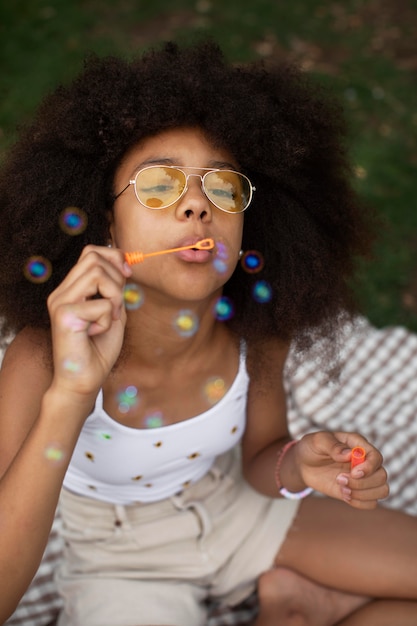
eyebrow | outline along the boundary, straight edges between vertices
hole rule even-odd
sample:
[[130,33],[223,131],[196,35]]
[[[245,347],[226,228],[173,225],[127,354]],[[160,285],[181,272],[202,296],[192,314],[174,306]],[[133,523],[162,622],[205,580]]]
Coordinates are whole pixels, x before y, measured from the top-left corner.
[[[154,158],[146,159],[146,160],[135,166],[131,172],[130,176],[134,175],[140,170],[148,166],[155,165],[162,165],[183,167],[186,168],[192,166],[181,165],[177,164],[174,159],[168,158],[162,158],[156,157]],[[208,162],[208,169],[219,169],[236,170],[237,166],[229,162],[223,161],[218,161],[214,160]]]

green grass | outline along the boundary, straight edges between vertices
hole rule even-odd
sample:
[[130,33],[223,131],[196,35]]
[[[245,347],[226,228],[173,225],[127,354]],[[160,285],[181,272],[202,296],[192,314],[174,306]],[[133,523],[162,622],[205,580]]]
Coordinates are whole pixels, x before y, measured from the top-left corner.
[[14,139],[17,126],[29,118],[44,94],[62,81],[66,82],[80,70],[85,55],[91,52],[129,56],[163,40],[171,39],[186,41],[201,35],[210,35],[220,43],[230,59],[240,61],[272,56],[294,60],[332,87],[343,101],[352,128],[351,147],[359,191],[380,213],[386,224],[375,251],[375,261],[361,267],[358,292],[365,313],[376,326],[403,324],[417,332],[417,113],[414,106],[417,101],[417,8],[413,0],[341,0],[337,2],[322,0],[298,0],[291,2],[280,0],[178,0],[174,3],[165,0],[43,0],[3,0],[0,10],[0,157]]

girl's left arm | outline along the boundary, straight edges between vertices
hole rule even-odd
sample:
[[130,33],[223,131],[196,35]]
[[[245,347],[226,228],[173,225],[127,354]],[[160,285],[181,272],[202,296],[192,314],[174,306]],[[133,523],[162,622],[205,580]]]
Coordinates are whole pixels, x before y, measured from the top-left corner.
[[[379,451],[360,435],[352,432],[333,432],[322,431],[305,435],[280,458],[280,484],[289,492],[298,493],[309,487],[336,499],[343,500],[352,506],[364,509],[374,508],[380,499],[388,496],[387,474],[382,465],[382,457]],[[283,381],[283,373],[289,346],[275,340],[269,340],[264,345],[248,348],[247,368],[251,379],[248,393],[247,414],[247,424],[242,443],[242,460],[244,476],[251,486],[264,495],[278,497],[279,493],[275,478],[278,455],[287,442],[291,440],[287,423],[286,396]],[[365,462],[351,469],[351,450],[356,446],[362,446],[366,453]]]

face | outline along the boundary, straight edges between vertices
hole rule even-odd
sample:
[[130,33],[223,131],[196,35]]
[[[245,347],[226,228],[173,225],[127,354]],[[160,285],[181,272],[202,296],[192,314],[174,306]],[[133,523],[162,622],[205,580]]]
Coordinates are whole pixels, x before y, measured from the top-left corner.
[[133,265],[133,279],[148,291],[161,297],[192,301],[206,298],[218,292],[234,271],[238,260],[242,237],[243,213],[226,213],[215,206],[203,192],[200,177],[193,175],[188,178],[188,190],[178,201],[163,209],[148,208],[139,202],[135,194],[134,186],[129,184],[139,170],[150,165],[174,165],[183,168],[186,174],[205,174],[207,168],[231,170],[239,170],[237,162],[227,150],[215,148],[199,129],[181,128],[166,131],[156,136],[148,138],[130,150],[116,172],[114,186],[116,196],[128,185],[126,190],[115,200],[113,220],[110,229],[113,245],[127,252],[139,251],[145,254],[158,251],[192,245],[202,239],[211,238],[215,243],[215,249],[208,251],[190,250],[149,257],[139,264]]

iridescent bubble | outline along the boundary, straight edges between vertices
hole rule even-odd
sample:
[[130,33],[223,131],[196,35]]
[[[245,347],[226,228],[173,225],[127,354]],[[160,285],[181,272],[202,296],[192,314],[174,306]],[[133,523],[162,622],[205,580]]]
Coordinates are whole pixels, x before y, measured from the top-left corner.
[[127,413],[138,404],[139,401],[137,388],[132,384],[121,391],[117,394],[118,408],[121,413]]
[[84,362],[82,358],[75,355],[70,355],[65,358],[62,362],[62,367],[65,372],[69,374],[77,374],[83,370]]
[[227,386],[224,380],[221,377],[215,376],[208,379],[204,386],[203,391],[205,397],[210,404],[213,405],[220,401],[228,390]]
[[163,426],[163,414],[160,410],[155,410],[145,415],[144,420],[145,426],[148,428],[158,428]]
[[46,448],[44,452],[44,455],[47,460],[54,463],[58,463],[62,461],[64,457],[64,453],[60,446],[59,446],[55,444],[51,444],[46,447]]
[[184,309],[179,311],[178,315],[174,318],[173,322],[173,326],[180,336],[185,337],[190,337],[195,334],[198,329],[199,325],[199,320],[196,314],[192,310]]
[[269,283],[264,280],[260,280],[262,281],[257,281],[254,285],[252,289],[252,295],[255,300],[260,303],[264,303],[269,302],[272,298],[272,289]]
[[142,289],[137,285],[133,283],[126,283],[123,293],[123,296],[125,304],[125,308],[128,310],[135,310],[141,307],[144,301],[144,295]]
[[216,241],[216,245],[215,254],[213,261],[213,265],[217,272],[221,274],[225,273],[228,269],[227,262],[229,258],[229,253],[227,248],[225,244],[220,241]]
[[221,296],[216,302],[214,309],[214,314],[215,318],[219,321],[225,321],[230,320],[233,316],[235,311],[233,302],[226,296]]
[[227,272],[228,268],[227,263],[221,259],[217,258],[216,257],[213,261],[213,265],[215,269],[219,274],[223,274]]
[[85,230],[87,226],[88,220],[86,213],[81,209],[77,207],[67,207],[62,211],[60,215],[59,222],[61,228],[65,233],[69,235],[74,236],[81,234]]
[[259,251],[251,250],[250,251],[246,251],[243,255],[241,259],[241,265],[244,270],[248,273],[255,273],[259,272],[263,269],[264,265],[264,260],[262,255]]
[[52,268],[51,264],[49,260],[41,256],[31,256],[26,262],[23,270],[25,277],[33,283],[38,284],[46,282],[50,277],[52,273]]

